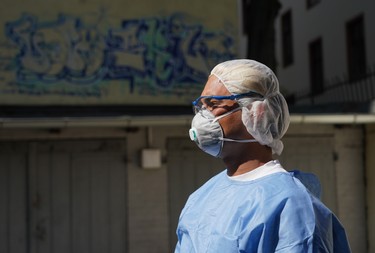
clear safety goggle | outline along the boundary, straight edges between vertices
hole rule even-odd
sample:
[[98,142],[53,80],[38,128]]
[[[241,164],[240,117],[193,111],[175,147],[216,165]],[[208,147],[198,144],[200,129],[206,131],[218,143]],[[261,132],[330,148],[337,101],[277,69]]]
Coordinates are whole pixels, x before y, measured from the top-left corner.
[[201,96],[192,102],[193,108],[194,113],[196,114],[203,109],[218,107],[221,105],[226,105],[228,100],[235,101],[241,98],[248,97],[259,97],[259,98],[263,97],[262,95],[258,93],[253,91],[249,91],[249,92],[241,94],[237,94],[224,96],[214,96],[216,95],[210,96]]

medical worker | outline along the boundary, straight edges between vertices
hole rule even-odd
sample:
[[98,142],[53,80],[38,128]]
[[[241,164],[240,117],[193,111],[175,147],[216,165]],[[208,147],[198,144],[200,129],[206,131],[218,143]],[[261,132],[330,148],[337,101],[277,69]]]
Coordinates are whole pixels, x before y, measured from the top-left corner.
[[215,157],[221,158],[226,166],[225,170],[212,178],[190,196],[180,216],[177,232],[178,240],[174,253],[228,253],[275,252],[296,253],[317,252],[321,253],[330,252],[345,253],[350,251],[345,231],[337,218],[319,199],[320,190],[318,180],[314,176],[296,171],[288,173],[277,160],[273,160],[272,154],[281,154],[284,145],[280,140],[287,130],[290,121],[287,104],[279,89],[279,83],[274,73],[266,66],[253,60],[241,59],[219,63],[212,71],[201,95],[193,103],[195,113],[189,133],[192,140],[205,152]]

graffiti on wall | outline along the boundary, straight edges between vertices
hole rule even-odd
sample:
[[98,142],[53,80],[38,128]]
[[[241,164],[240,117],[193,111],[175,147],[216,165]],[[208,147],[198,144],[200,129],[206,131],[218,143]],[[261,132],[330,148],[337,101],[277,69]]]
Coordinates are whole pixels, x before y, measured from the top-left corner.
[[61,14],[53,21],[38,21],[38,17],[28,14],[23,14],[18,20],[10,21],[5,24],[5,34],[6,42],[0,44],[0,94],[11,93],[24,93],[30,95],[92,96],[101,97],[106,95],[106,85],[112,82],[119,82],[127,85],[127,94],[147,93],[149,94],[168,93],[179,96],[184,94],[196,84],[202,84],[206,81],[208,72],[216,63],[234,57],[234,40],[232,36],[222,31],[211,31],[199,24],[193,24],[186,22],[183,14],[175,14],[165,17],[155,17],[125,20],[120,21],[117,27],[108,27],[104,29],[99,18],[97,22],[87,23],[80,18]]

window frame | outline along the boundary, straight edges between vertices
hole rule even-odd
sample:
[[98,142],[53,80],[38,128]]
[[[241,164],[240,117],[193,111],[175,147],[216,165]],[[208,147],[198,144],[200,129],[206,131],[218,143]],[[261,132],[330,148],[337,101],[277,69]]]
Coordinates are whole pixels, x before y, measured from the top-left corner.
[[323,41],[322,37],[319,37],[309,42],[309,69],[310,88],[312,95],[316,95],[320,94],[324,92],[324,60],[323,45]]

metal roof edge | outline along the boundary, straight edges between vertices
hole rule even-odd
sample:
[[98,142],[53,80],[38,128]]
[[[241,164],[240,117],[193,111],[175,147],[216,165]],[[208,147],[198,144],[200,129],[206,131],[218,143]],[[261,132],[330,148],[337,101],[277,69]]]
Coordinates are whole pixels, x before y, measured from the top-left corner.
[[291,123],[310,123],[331,124],[368,124],[375,123],[375,114],[292,114],[291,117]]
[[[128,116],[106,117],[81,117],[43,118],[0,118],[0,128],[18,128],[56,128],[79,127],[129,127],[152,126],[190,126],[193,115],[175,115],[161,116]],[[370,124],[375,123],[375,114],[291,114],[291,124]]]

